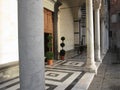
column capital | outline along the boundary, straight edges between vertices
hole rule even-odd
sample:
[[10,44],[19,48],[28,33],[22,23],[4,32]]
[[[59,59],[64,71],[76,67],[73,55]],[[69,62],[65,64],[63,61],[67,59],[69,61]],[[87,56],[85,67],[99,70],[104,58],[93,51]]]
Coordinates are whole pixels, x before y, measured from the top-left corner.
[[100,9],[101,7],[101,0],[94,0],[94,7],[95,11],[96,9]]
[[100,12],[101,18],[102,19],[106,18],[105,17],[105,7],[102,3]]

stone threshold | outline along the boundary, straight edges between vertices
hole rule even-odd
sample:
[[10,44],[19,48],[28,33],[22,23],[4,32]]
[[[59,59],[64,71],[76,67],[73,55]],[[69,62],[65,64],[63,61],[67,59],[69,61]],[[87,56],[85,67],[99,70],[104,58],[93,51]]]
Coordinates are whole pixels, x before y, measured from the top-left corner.
[[0,70],[1,70],[13,67],[19,65],[19,61],[16,61],[12,62],[0,65]]

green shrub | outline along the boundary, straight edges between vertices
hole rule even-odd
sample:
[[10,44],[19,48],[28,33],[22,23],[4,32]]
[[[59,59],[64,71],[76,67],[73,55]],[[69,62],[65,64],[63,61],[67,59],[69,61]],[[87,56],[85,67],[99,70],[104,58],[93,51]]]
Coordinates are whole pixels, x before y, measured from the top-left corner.
[[65,50],[61,49],[63,50],[60,50],[60,56],[65,56]]
[[52,35],[48,35],[47,39],[50,40],[52,40]]
[[61,43],[60,46],[63,47],[66,45],[63,43]]
[[62,35],[61,40],[64,41],[65,39],[64,35],[63,37]]
[[52,48],[52,42],[48,42],[47,46],[49,47],[47,48]]
[[52,54],[54,53],[50,51],[48,52],[47,52],[45,56],[46,56],[48,60],[53,59],[54,54]]

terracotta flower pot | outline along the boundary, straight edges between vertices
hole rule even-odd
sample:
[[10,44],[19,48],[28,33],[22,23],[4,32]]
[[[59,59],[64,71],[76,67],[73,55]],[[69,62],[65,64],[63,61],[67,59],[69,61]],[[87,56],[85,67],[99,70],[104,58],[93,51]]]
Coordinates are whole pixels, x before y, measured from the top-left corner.
[[48,60],[48,65],[53,65],[53,60]]
[[64,60],[64,56],[60,56],[61,60]]

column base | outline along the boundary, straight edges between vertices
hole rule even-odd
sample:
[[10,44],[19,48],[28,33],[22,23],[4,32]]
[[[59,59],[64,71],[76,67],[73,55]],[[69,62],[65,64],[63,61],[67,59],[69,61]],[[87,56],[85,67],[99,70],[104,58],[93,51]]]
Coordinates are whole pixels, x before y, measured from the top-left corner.
[[98,62],[102,63],[102,59],[100,58],[96,58],[95,61]]
[[96,65],[86,64],[85,63],[84,69],[86,72],[95,73],[97,73],[97,70]]
[[102,53],[102,55],[105,55],[107,52],[107,50],[103,50]]

